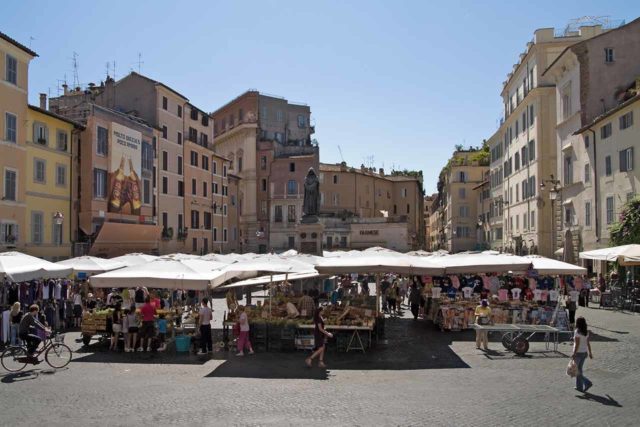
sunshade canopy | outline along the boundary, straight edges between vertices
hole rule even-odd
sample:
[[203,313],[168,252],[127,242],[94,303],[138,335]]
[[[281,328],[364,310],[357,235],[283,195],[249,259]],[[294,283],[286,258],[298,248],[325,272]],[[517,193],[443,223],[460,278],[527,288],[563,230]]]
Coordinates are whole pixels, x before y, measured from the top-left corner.
[[124,263],[111,259],[107,259],[90,256],[79,256],[81,257],[72,258],[67,260],[56,262],[60,265],[72,268],[74,273],[82,272],[89,273],[100,273],[114,270],[125,267]]
[[116,261],[122,263],[127,267],[143,264],[154,260],[158,258],[157,256],[149,255],[141,253],[131,253],[125,255],[119,256],[111,259],[112,261]]
[[0,274],[4,274],[9,280],[16,282],[34,280],[34,279],[61,278],[65,277],[71,274],[72,270],[70,267],[60,265],[35,257],[15,251],[0,253]]
[[531,260],[518,256],[507,254],[496,254],[492,252],[486,252],[482,253],[470,253],[434,256],[427,258],[445,269],[446,274],[483,273],[497,273],[513,271],[526,271],[531,264]]
[[530,260],[533,266],[533,269],[542,275],[581,275],[587,273],[587,269],[571,264],[553,259],[551,259],[537,255],[530,255],[523,257]]
[[625,245],[582,252],[579,253],[579,258],[584,259],[613,262],[617,261],[619,264],[627,266],[634,265],[640,265],[640,244],[631,244],[629,245]]

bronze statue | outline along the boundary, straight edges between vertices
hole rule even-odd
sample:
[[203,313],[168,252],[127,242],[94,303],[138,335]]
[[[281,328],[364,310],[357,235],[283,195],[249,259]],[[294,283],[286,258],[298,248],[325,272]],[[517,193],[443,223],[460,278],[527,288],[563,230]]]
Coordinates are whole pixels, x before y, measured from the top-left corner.
[[316,217],[319,212],[320,201],[319,180],[312,166],[309,170],[304,182],[304,190],[303,213],[303,221],[305,217]]

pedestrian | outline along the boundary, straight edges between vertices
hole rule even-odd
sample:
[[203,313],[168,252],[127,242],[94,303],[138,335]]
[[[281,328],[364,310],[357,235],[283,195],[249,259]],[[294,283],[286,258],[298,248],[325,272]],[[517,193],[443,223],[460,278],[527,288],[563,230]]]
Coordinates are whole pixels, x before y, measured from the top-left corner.
[[585,393],[592,387],[593,383],[583,375],[583,369],[587,356],[591,359],[593,359],[590,342],[590,334],[587,328],[587,324],[584,317],[581,316],[576,319],[576,328],[574,334],[574,345],[572,358],[576,363],[578,370],[576,378],[576,390]]
[[[303,295],[298,302],[298,310],[302,316],[308,318],[312,317],[315,311],[315,303],[313,297],[309,296],[307,290],[303,290]],[[332,302],[333,304],[333,297]]]
[[[491,310],[486,299],[483,299],[480,305],[476,307],[475,312],[475,324],[481,326],[488,325],[492,323],[491,316]],[[484,349],[486,352],[488,349],[488,331],[484,330],[476,329],[476,348],[479,349],[482,344]]]
[[409,303],[411,311],[415,320],[419,319],[418,318],[421,295],[419,290],[415,283],[412,283],[411,286],[409,296]]
[[237,340],[237,346],[238,352],[235,356],[244,356],[244,349],[248,347],[250,355],[255,354],[251,344],[249,337],[250,327],[247,314],[246,314],[244,306],[239,306],[238,311],[240,312],[239,317],[239,323],[240,329],[239,336]]
[[124,352],[129,352],[130,347],[129,346],[129,317],[130,311],[127,307],[127,309],[124,309],[122,317],[122,330],[124,345]]
[[322,316],[323,309],[322,305],[316,309],[314,316],[314,338],[315,346],[314,351],[311,356],[306,359],[305,362],[308,367],[312,367],[312,362],[317,356],[319,359],[318,367],[322,368],[326,368],[324,361],[324,355],[327,341],[327,337],[332,339],[333,335],[324,329],[324,320]]
[[569,322],[572,328],[575,324],[575,319],[576,309],[577,311],[576,303],[573,299],[571,295],[566,295],[565,304],[569,317]]
[[600,292],[600,299],[599,306],[600,308],[604,307],[604,300],[606,289],[606,282],[604,277],[602,273],[599,274],[598,283],[598,288]]
[[166,348],[166,341],[167,325],[167,321],[164,314],[160,314],[158,320],[156,321],[158,333],[158,340],[160,345],[158,350],[163,352]]
[[82,299],[81,294],[82,293],[78,292],[74,294],[73,299],[73,311],[75,322],[75,327],[79,327],[81,325],[82,309]]
[[212,342],[211,326],[212,316],[212,310],[208,306],[208,298],[203,298],[201,303],[201,307],[199,311],[199,324],[201,339],[201,352],[198,354],[203,355],[208,353],[206,352],[212,353],[213,349]]
[[145,304],[140,308],[140,312],[142,317],[142,324],[139,331],[141,340],[142,350],[146,352],[149,348],[151,339],[155,336],[155,320],[156,310],[155,306],[151,302],[151,298],[147,295],[145,298]]
[[111,339],[110,350],[116,350],[117,348],[119,335],[122,330],[122,315],[121,306],[119,302],[115,304],[114,310],[112,314],[112,332]]
[[398,292],[398,288],[397,281],[394,280],[393,284],[392,285],[388,290],[387,297],[387,303],[389,307],[390,312],[394,314],[397,314],[398,310],[397,311]]
[[19,345],[19,328],[23,315],[20,302],[16,301],[12,306],[10,313],[10,339],[11,345],[15,346]]
[[129,352],[135,352],[136,350],[137,341],[139,328],[139,321],[138,317],[136,313],[136,305],[134,302],[129,309],[128,320],[128,332],[130,340],[129,345]]

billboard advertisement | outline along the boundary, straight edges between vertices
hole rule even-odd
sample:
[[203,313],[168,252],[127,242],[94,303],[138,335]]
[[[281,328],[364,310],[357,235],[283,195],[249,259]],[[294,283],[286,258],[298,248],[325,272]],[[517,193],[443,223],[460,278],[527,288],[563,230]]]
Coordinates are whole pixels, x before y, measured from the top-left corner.
[[131,215],[140,215],[141,201],[141,167],[142,137],[141,132],[128,128],[112,121],[110,129],[110,145],[109,186],[108,190],[109,198],[108,211],[116,213]]

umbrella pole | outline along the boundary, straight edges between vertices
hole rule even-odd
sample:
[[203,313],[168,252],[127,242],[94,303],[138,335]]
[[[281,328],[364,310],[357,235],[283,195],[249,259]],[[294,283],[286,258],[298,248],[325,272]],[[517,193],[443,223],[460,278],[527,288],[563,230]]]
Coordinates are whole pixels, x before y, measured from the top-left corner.
[[269,303],[270,301],[269,308],[269,319],[271,319],[272,298],[273,274],[270,275],[269,294]]
[[376,316],[377,318],[380,312],[380,273],[376,273]]

